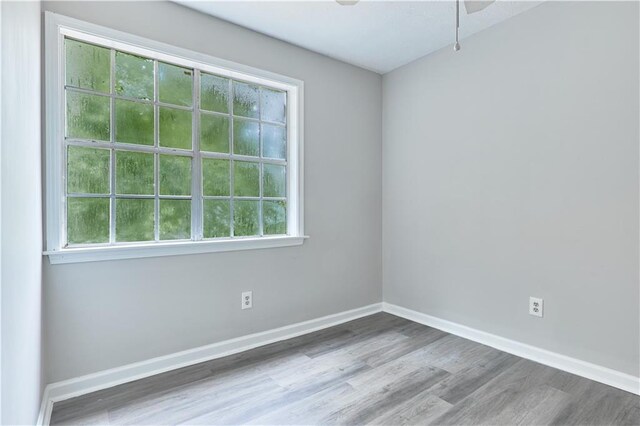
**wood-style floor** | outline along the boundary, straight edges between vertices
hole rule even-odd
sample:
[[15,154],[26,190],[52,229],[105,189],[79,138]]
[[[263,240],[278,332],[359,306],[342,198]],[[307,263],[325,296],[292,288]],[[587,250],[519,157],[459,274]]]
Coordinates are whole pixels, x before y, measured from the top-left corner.
[[381,313],[307,335],[75,398],[54,404],[51,424],[270,424],[277,425],[342,424],[348,425],[375,424],[401,425],[410,424],[515,424],[640,425],[640,397],[611,387],[529,361],[459,337],[387,314]]

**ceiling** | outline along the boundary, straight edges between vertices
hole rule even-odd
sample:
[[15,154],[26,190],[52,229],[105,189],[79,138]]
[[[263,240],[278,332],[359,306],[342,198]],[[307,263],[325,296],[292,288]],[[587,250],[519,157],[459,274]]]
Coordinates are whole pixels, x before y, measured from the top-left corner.
[[[353,6],[343,6],[332,0],[314,1],[230,1],[174,0],[179,3],[205,13],[363,68],[383,74],[443,47],[454,44],[455,1],[392,1],[362,0]],[[468,16],[461,2],[460,33],[462,39],[536,6],[543,1],[498,1],[481,11]]]

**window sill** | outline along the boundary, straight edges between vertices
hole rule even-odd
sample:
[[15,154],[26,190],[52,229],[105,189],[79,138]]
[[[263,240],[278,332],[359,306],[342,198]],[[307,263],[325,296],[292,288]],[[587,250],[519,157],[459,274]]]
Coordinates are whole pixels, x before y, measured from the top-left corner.
[[169,256],[194,254],[259,249],[302,245],[307,236],[278,236],[271,237],[228,239],[215,241],[201,241],[175,242],[114,246],[70,248],[54,251],[47,251],[42,254],[48,256],[51,264],[75,263],[114,260]]

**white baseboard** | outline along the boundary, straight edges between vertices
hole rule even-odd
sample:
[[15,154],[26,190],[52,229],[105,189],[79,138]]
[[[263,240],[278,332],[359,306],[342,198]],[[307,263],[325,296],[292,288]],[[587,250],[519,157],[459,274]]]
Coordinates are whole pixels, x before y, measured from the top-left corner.
[[383,302],[267,331],[228,340],[99,372],[47,385],[44,391],[37,425],[49,425],[53,403],[183,367],[245,351],[251,349],[313,332],[382,311],[419,323],[528,359],[596,381],[636,394],[640,395],[640,378],[614,370],[509,339],[392,304]]
[[49,396],[49,385],[47,385],[43,392],[40,410],[39,413],[36,425],[41,426],[45,425],[48,426],[50,422],[52,411],[54,401],[51,400]]
[[382,303],[377,303],[359,308],[266,331],[224,341],[115,368],[47,385],[44,391],[41,409],[38,420],[38,425],[49,425],[53,403],[154,375],[176,369],[245,351],[251,349],[313,332],[376,313],[382,311]]
[[640,395],[640,378],[608,368],[516,341],[432,316],[385,302],[383,302],[383,311],[422,324],[483,344],[520,357],[524,358],[605,384],[636,394]]

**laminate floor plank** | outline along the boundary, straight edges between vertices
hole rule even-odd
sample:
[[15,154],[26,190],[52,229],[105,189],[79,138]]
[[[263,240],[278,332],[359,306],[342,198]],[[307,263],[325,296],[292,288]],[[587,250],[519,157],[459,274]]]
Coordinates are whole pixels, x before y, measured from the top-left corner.
[[451,373],[458,373],[473,366],[485,363],[489,359],[496,356],[499,351],[493,348],[470,341],[454,335],[449,334],[420,349],[425,363],[445,370]]
[[355,388],[363,391],[383,389],[389,386],[398,380],[398,378],[424,370],[433,370],[445,371],[425,363],[419,352],[412,352],[392,361],[369,370],[355,377],[349,379],[348,383]]
[[196,365],[160,374],[147,378],[109,388],[67,400],[55,403],[52,415],[51,424],[62,423],[67,424],[77,417],[87,417],[108,409],[126,404],[133,404],[139,399],[153,394],[196,382],[202,379],[213,375],[210,369],[201,364]]
[[408,399],[369,423],[371,425],[393,425],[402,426],[431,424],[433,420],[441,415],[450,409],[452,405],[434,395],[428,389]]
[[140,400],[135,406],[122,406],[116,409],[109,410],[109,419],[111,423],[124,425],[147,424],[177,424],[199,415],[204,415],[214,410],[218,410],[262,399],[267,395],[283,391],[285,390],[267,376],[261,375],[230,385],[219,385],[215,380],[206,380],[199,383],[197,387],[188,387],[160,398],[156,397],[145,404],[140,404]]
[[433,393],[439,396],[441,399],[454,405],[462,400],[486,384],[503,371],[517,362],[520,358],[503,352],[498,352],[496,355],[485,362],[474,365],[448,377],[440,383]]
[[351,398],[356,391],[347,383],[341,383],[339,385],[326,389],[308,397],[270,412],[260,417],[254,419],[247,424],[256,425],[294,425],[319,424],[321,419],[329,413],[337,411],[343,406],[343,402]]
[[[446,336],[447,334],[439,330],[431,328],[427,332],[409,337],[403,340],[399,341],[395,344],[384,347],[380,347],[375,350],[370,352],[361,358],[364,362],[373,367],[381,365],[399,358],[405,355],[426,347],[432,343]],[[398,333],[403,336],[406,335]]]
[[389,350],[398,345],[411,339],[402,334],[392,331],[385,331],[375,335],[368,335],[365,339],[359,336],[352,339],[350,344],[342,346],[331,351],[311,354],[305,350],[304,353],[314,359],[333,359],[337,362],[361,361],[379,351]]
[[[86,412],[83,414],[79,414],[67,419],[62,420],[63,424],[71,426],[94,425],[106,425],[110,424],[107,410],[96,410],[98,411]],[[57,416],[57,422],[64,417]]]
[[[499,372],[490,380],[482,386],[478,387],[466,397],[454,404],[452,408],[435,420],[436,424],[449,425],[494,424],[521,424],[520,416],[526,415],[524,407],[531,410],[527,405],[544,398],[539,393],[555,392],[555,397],[542,408],[547,411],[561,412],[570,400],[570,395],[546,384],[555,370],[537,363],[519,358],[517,362]],[[530,424],[548,424],[554,420],[550,419],[545,423],[536,419]]]
[[640,425],[640,419],[638,408],[638,398],[630,394],[596,382],[591,382],[587,387],[573,392],[571,401],[564,407],[550,423],[559,425],[564,424],[599,425],[607,424],[626,425]]
[[342,402],[344,406],[340,409],[326,416],[320,420],[319,424],[343,424],[350,425],[367,424],[400,405],[406,400],[433,386],[449,374],[443,370],[431,367],[411,371],[395,377],[393,381],[382,387],[372,387],[368,389],[362,389],[354,394],[349,398]]
[[[342,367],[330,366],[308,376],[307,379],[295,380],[287,386],[280,392],[265,393],[255,401],[244,401],[235,405],[222,407],[215,411],[187,420],[186,424],[207,424],[218,425],[241,424],[247,423],[274,410],[307,398],[346,381],[350,378],[371,368],[362,362],[347,365]],[[292,376],[297,375],[293,372]]]
[[424,425],[428,424],[445,425],[640,425],[640,397],[593,381],[526,360],[468,340],[385,313],[379,313],[316,332],[74,398],[54,404],[51,424],[86,425],[229,425],[243,424],[266,425]]

